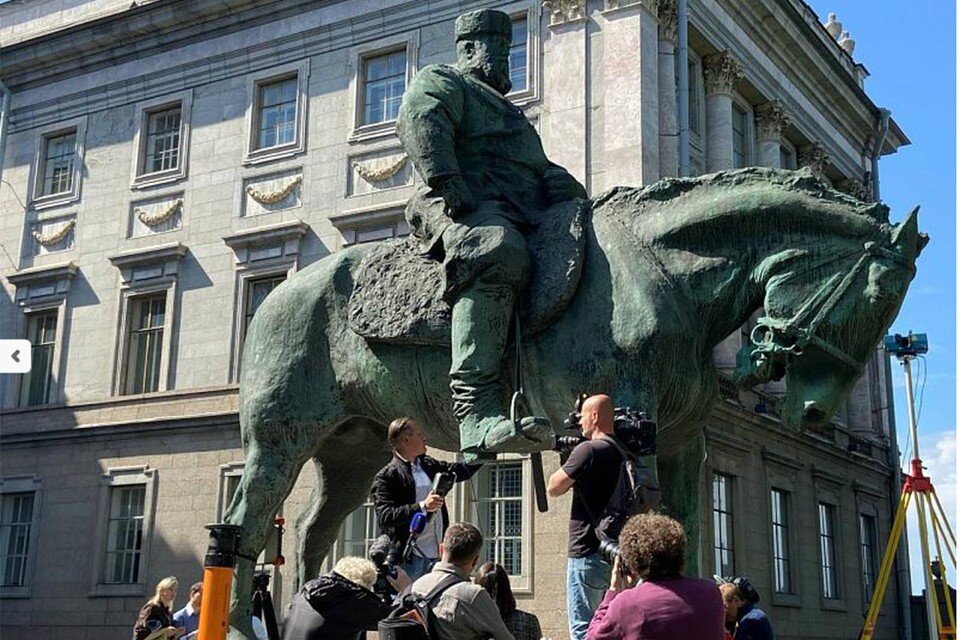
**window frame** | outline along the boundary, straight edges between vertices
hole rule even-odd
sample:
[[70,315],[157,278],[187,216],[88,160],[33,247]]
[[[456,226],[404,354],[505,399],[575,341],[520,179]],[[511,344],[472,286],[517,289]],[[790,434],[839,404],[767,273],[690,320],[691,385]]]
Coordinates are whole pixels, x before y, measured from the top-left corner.
[[[140,395],[165,391],[165,371],[169,362],[165,362],[167,351],[166,346],[169,342],[169,315],[172,310],[168,289],[161,288],[144,291],[138,291],[134,294],[127,297],[125,301],[127,314],[124,331],[123,339],[125,343],[123,359],[123,374],[119,382],[119,395]],[[163,314],[163,321],[161,325],[148,327],[146,331],[161,331],[160,347],[160,358],[157,384],[157,388],[149,391],[131,391],[129,387],[130,383],[129,379],[134,335],[144,330],[135,326],[135,316],[145,302],[153,300],[162,300],[164,305]]]
[[[688,108],[690,122],[688,126],[690,165],[691,175],[702,175],[706,170],[706,99],[702,56],[692,49],[688,49],[688,81],[689,85],[688,98],[694,108]],[[699,173],[694,172],[695,164]],[[696,129],[692,126],[695,119]],[[679,101],[679,92],[677,97]]]
[[27,555],[24,571],[23,584],[15,586],[0,586],[0,599],[29,598],[32,594],[32,587],[36,564],[38,544],[40,538],[39,533],[41,518],[43,486],[39,477],[35,475],[20,475],[0,478],[0,497],[9,494],[32,493],[34,499]]
[[[737,551],[735,521],[736,506],[735,499],[737,484],[737,477],[724,471],[713,469],[710,478],[710,498],[711,530],[712,534],[711,551],[713,569],[716,575],[731,576],[736,574],[737,560],[736,555]],[[725,478],[727,510],[718,510],[715,505],[715,498],[716,482],[718,478]],[[727,547],[718,546],[718,542],[723,543],[718,538],[720,533],[716,525],[718,512],[728,519],[728,534]],[[729,572],[724,572],[722,567],[718,566],[717,560],[718,552],[725,549],[729,551],[731,567]]]
[[[772,506],[770,502],[770,492],[776,489],[787,493],[787,520],[788,532],[787,549],[790,560],[790,593],[778,592],[771,588],[770,600],[773,605],[798,608],[803,606],[803,588],[804,562],[801,561],[801,551],[799,537],[795,531],[805,526],[798,509],[801,504],[801,491],[803,485],[797,481],[797,472],[803,469],[803,464],[790,455],[765,446],[762,451],[766,479],[765,486],[767,499],[766,508],[767,521],[772,523]],[[770,556],[774,547],[773,530],[772,524],[768,529]],[[776,585],[775,566],[770,562],[770,585]]]
[[[860,573],[860,582],[861,600],[864,610],[868,607],[875,589],[880,566],[880,521],[878,509],[872,503],[865,503],[860,505],[857,511],[858,547],[858,561]],[[869,559],[871,565],[867,567],[864,550],[863,523],[863,518],[871,518],[873,523],[872,538],[872,555]],[[869,568],[872,584],[872,588],[867,592],[865,579]]]
[[512,90],[505,96],[516,105],[522,107],[539,101],[541,97],[540,84],[542,59],[540,54],[542,6],[540,2],[515,2],[499,9],[509,15],[512,23],[521,18],[526,19],[527,35],[527,71],[526,76],[527,86],[521,90]]
[[[522,476],[522,487],[521,492],[522,510],[521,575],[509,575],[512,591],[519,595],[532,595],[534,579],[535,551],[533,540],[535,536],[534,502],[532,478],[532,467],[529,455],[506,453],[498,455],[496,461],[487,464],[497,464],[521,462]],[[463,499],[464,519],[482,530],[482,521],[479,510],[480,478],[478,473],[464,484]],[[486,466],[480,473],[486,473]]]
[[[248,166],[290,158],[306,152],[306,144],[309,100],[308,93],[310,70],[310,59],[306,58],[298,62],[281,65],[251,76],[247,88],[245,121],[246,135],[245,152],[242,163]],[[294,120],[294,139],[290,142],[262,148],[257,147],[259,136],[260,90],[265,85],[291,78],[296,77],[297,85],[296,114]]]
[[[110,468],[101,475],[98,503],[92,580],[89,597],[123,597],[144,596],[147,592],[147,576],[149,572],[150,551],[153,535],[156,506],[156,486],[157,472],[146,465]],[[112,488],[134,485],[145,485],[139,572],[136,582],[122,584],[103,582],[106,561]]]
[[[292,221],[255,228],[224,237],[223,242],[233,250],[235,272],[233,325],[230,334],[230,382],[234,384],[239,381],[240,365],[246,330],[244,322],[248,289],[247,285],[250,280],[283,275],[288,279],[298,270],[302,236],[306,234],[308,226],[298,218]],[[257,259],[256,252],[267,248],[276,252],[275,256]]]
[[[37,210],[67,205],[80,199],[81,193],[85,152],[85,134],[87,123],[87,115],[82,117],[58,123],[42,129],[38,132],[35,160],[32,166],[30,209]],[[48,194],[43,193],[44,176],[46,169],[46,153],[48,140],[71,132],[75,135],[74,156],[71,178],[71,188],[66,191]]]
[[[743,167],[738,167],[733,164],[734,169],[739,168],[743,168],[755,165],[757,152],[756,145],[756,130],[754,116],[753,105],[738,93],[735,90],[732,97],[731,112],[731,125],[734,114],[738,108],[743,114],[743,125],[744,129],[743,134]],[[733,163],[733,157],[730,161]]]
[[[817,538],[818,558],[819,592],[822,608],[834,608],[836,604],[842,603],[844,598],[843,583],[841,530],[840,507],[833,497],[817,496],[815,514],[818,534]],[[828,538],[831,542],[832,559],[833,564],[831,568],[833,572],[835,594],[828,595],[825,588],[827,579],[824,572],[827,567],[827,560],[824,556],[824,543],[823,538]],[[832,518],[833,532],[828,536],[824,533],[822,528],[821,507],[826,507]]]
[[420,44],[420,34],[418,29],[408,33],[380,39],[364,45],[351,48],[347,53],[349,62],[348,75],[350,79],[349,93],[351,100],[350,116],[351,128],[347,141],[353,143],[394,136],[396,131],[396,119],[368,124],[364,124],[363,117],[365,102],[365,84],[364,71],[367,60],[402,50],[406,53],[406,70],[404,91],[408,88],[417,70]]
[[[31,370],[26,374],[21,374],[17,401],[18,408],[27,408],[44,406],[52,403],[51,398],[57,398],[56,391],[57,381],[54,373],[57,368],[57,357],[60,351],[61,321],[61,303],[38,310],[34,310],[24,313],[25,332],[23,334],[27,340],[30,340],[31,321],[35,318],[50,316],[54,318],[55,323],[51,354],[49,360],[50,369],[48,373],[49,381],[43,400],[36,404],[31,404],[28,397],[26,402],[24,402],[25,387],[32,383],[33,376],[36,371],[33,353],[31,353]],[[37,347],[31,340],[31,351]]]
[[[193,90],[189,89],[180,93],[139,103],[136,107],[138,114],[134,153],[131,170],[132,179],[130,189],[143,189],[163,184],[177,182],[186,178],[188,174]],[[169,169],[150,172],[146,171],[147,140],[149,133],[149,122],[152,115],[170,109],[178,104],[180,108],[180,137],[178,165]]]
[[[773,571],[772,592],[781,595],[793,595],[795,582],[794,573],[794,559],[791,553],[791,542],[794,537],[791,533],[792,515],[791,510],[792,492],[777,486],[772,486],[769,491],[771,518],[770,516],[772,546],[771,551],[771,564]],[[779,570],[778,565],[781,559],[785,564],[786,588],[781,591],[778,579]],[[782,521],[778,523],[775,519],[774,501],[776,496],[780,497],[778,508]],[[782,556],[778,558],[777,553],[778,546],[781,550]],[[778,536],[778,529],[782,531],[782,540]]]

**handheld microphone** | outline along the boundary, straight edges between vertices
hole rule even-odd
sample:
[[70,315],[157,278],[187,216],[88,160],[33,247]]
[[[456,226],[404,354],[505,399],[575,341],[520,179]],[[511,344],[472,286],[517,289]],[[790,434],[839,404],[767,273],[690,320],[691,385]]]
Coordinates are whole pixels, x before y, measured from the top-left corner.
[[420,534],[424,531],[428,522],[428,516],[419,510],[414,514],[409,526],[409,537],[402,556],[402,561],[405,563],[409,562],[416,544],[416,540]]

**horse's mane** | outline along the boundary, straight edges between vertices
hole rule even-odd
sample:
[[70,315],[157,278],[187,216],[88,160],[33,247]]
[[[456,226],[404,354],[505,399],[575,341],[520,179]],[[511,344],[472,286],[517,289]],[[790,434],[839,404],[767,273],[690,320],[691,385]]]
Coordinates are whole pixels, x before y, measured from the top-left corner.
[[[824,179],[808,169],[793,171],[759,167],[723,171],[694,177],[666,178],[643,188],[617,186],[607,191],[594,200],[595,215],[607,215],[622,216],[624,211],[630,211],[633,223],[643,226],[650,222],[648,216],[665,213],[688,198],[695,198],[699,194],[708,197],[722,190],[741,189],[746,192],[752,188],[763,187],[790,192],[815,199],[819,206],[827,207],[849,231],[856,229],[861,233],[876,233],[890,228],[888,206],[878,203],[867,203],[832,188]],[[706,205],[703,209],[703,218],[692,223],[696,225],[708,224],[723,217],[729,218],[727,211],[717,211],[714,215]],[[819,219],[818,224],[829,224],[825,219]],[[759,213],[766,215],[773,213],[768,210]]]

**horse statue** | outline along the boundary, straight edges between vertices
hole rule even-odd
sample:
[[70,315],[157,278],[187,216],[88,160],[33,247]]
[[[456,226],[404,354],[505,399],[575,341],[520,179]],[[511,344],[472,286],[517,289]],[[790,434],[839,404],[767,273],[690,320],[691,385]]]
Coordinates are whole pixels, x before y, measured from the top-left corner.
[[[659,423],[660,450],[657,460],[667,504],[694,528],[695,509],[685,492],[694,491],[701,456],[685,454],[678,440],[690,441],[690,428],[714,403],[718,387],[712,348],[763,309],[751,343],[740,350],[735,379],[746,387],[785,377],[786,392],[781,404],[783,424],[799,429],[832,417],[901,307],[926,235],[918,233],[916,208],[899,226],[890,225],[886,205],[862,202],[832,189],[813,172],[750,168],[689,178],[669,178],[645,188],[617,187],[590,201],[582,269],[574,293],[552,322],[522,340],[518,351],[525,374],[524,398],[532,410],[559,427],[579,392],[605,392],[621,405],[644,409]],[[296,273],[267,297],[252,321],[246,339],[240,388],[240,424],[247,465],[225,520],[242,528],[232,603],[232,637],[253,637],[249,626],[252,561],[263,548],[273,520],[305,463],[312,462],[318,480],[309,506],[297,522],[296,585],[315,576],[345,517],[364,502],[374,475],[390,458],[385,426],[398,415],[414,415],[432,446],[451,451],[460,449],[449,386],[449,347],[368,341],[350,327],[349,305],[363,258],[377,249],[377,244],[348,247]],[[397,286],[415,288],[425,285],[400,279]]]

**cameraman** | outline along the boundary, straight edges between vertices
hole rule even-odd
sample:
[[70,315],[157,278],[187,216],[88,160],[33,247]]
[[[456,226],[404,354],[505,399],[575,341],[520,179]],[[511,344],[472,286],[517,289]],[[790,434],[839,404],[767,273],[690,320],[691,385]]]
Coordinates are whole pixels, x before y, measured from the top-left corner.
[[604,563],[598,553],[600,543],[595,528],[616,486],[620,473],[622,456],[612,441],[614,428],[614,405],[608,395],[595,395],[585,400],[581,409],[581,433],[586,440],[575,447],[566,461],[549,479],[548,493],[556,498],[573,488],[569,532],[567,579],[567,607],[571,640],[583,640],[594,612],[601,602],[607,582],[609,566]]
[[402,551],[407,545],[412,517],[419,511],[429,515],[440,511],[440,517],[431,517],[425,529],[416,540],[417,547],[409,561],[401,565],[412,581],[427,573],[440,556],[439,546],[449,522],[443,496],[430,492],[434,478],[440,472],[452,473],[458,482],[470,479],[482,466],[443,462],[426,455],[426,439],[412,417],[401,417],[393,421],[388,427],[388,439],[393,450],[393,458],[375,477],[372,488],[373,499],[380,532],[387,535],[397,550]]
[[[377,575],[375,566],[371,561],[356,557],[346,557],[337,562],[332,572],[307,582],[294,597],[287,609],[283,627],[283,640],[363,640],[367,631],[376,631],[379,621],[387,617],[392,611],[392,606],[382,601],[372,590]],[[387,578],[393,588],[400,592],[410,586],[411,580],[401,570],[395,579]]]
[[[724,631],[724,609],[719,590],[712,581],[682,576],[686,547],[686,535],[680,523],[667,516],[649,513],[632,517],[624,526],[619,537],[620,550],[610,576],[610,588],[590,624],[587,640],[671,640],[677,638],[704,640],[722,640]],[[633,586],[640,579],[642,584]]]

